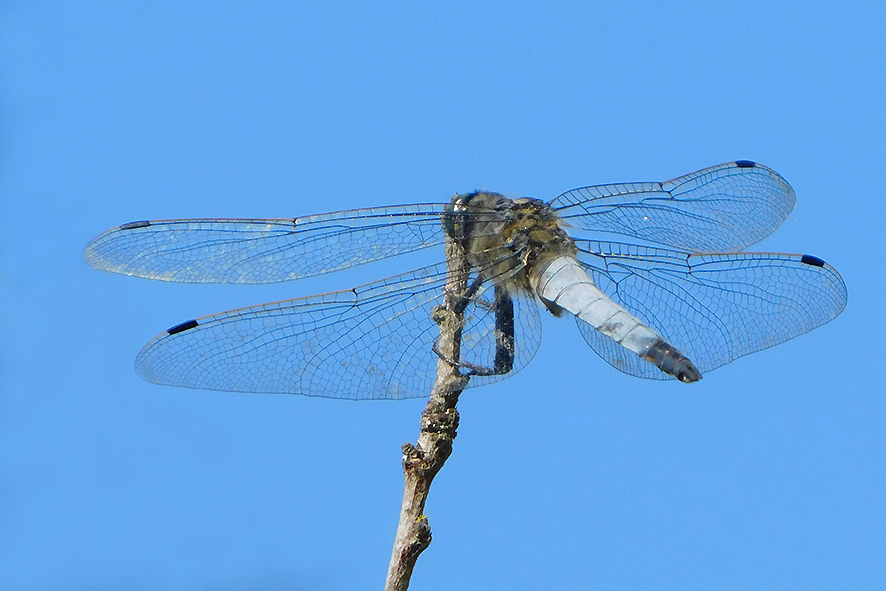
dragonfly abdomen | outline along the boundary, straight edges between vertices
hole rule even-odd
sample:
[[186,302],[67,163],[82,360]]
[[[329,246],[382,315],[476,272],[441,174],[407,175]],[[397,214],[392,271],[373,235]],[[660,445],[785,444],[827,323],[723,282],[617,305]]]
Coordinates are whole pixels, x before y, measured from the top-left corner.
[[539,297],[549,306],[565,309],[592,326],[599,332],[658,367],[663,371],[685,382],[696,381],[702,377],[692,362],[649,327],[602,292],[575,258],[570,256],[560,256],[533,270],[530,281]]

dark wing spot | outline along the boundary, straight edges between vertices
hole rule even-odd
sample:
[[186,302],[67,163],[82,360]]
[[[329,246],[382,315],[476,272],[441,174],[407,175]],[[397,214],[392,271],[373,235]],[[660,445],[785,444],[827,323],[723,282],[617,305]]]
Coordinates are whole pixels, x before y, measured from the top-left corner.
[[821,259],[811,255],[803,255],[801,259],[801,263],[802,263],[818,267],[823,267],[826,263]]
[[737,160],[735,163],[737,167],[742,168],[752,168],[756,166],[756,164],[754,161],[746,160]]
[[171,328],[167,331],[169,335],[174,335],[193,328],[199,325],[196,320],[189,320]]
[[124,224],[120,226],[120,230],[128,230],[146,227],[150,225],[150,221],[143,220],[141,221],[137,221]]

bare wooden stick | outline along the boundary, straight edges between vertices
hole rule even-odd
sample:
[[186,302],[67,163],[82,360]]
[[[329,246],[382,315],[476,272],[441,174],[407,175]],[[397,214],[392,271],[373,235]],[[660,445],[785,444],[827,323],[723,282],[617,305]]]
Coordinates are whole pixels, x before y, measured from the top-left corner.
[[424,509],[432,480],[451,454],[459,419],[455,404],[468,381],[448,360],[458,360],[460,356],[461,335],[464,321],[462,312],[455,312],[456,305],[467,288],[468,268],[463,249],[455,241],[447,239],[446,256],[449,279],[445,289],[445,304],[433,310],[433,318],[440,328],[438,347],[441,357],[438,361],[436,380],[428,402],[421,416],[420,435],[416,444],[407,443],[402,446],[405,483],[399,521],[384,591],[406,591],[418,557],[431,543],[431,531]]

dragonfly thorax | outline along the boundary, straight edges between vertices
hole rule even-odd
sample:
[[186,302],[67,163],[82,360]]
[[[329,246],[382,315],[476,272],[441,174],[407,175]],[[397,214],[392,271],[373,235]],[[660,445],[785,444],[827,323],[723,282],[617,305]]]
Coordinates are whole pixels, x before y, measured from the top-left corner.
[[474,192],[455,196],[444,212],[444,227],[448,235],[462,246],[473,269],[486,279],[499,283],[517,284],[521,287],[529,287],[528,278],[535,268],[542,266],[552,259],[562,255],[575,256],[577,249],[572,239],[560,226],[560,218],[546,202],[532,198],[510,199],[498,193]]

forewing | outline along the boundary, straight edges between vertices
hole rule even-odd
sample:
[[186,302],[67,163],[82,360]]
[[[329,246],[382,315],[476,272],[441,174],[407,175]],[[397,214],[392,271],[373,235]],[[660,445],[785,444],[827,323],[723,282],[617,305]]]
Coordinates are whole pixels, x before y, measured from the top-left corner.
[[795,193],[785,179],[769,168],[749,161],[738,161],[704,169],[663,183],[654,182],[601,185],[572,190],[557,197],[551,204],[566,223],[588,230],[620,234],[691,252],[737,252],[771,234],[783,221],[795,205]]
[[159,280],[192,283],[234,283],[247,284],[280,282],[337,270],[438,244],[443,240],[441,216],[445,204],[418,204],[356,210],[286,219],[203,219],[144,221],[125,224],[101,234],[88,244],[83,254],[85,261],[96,269]]
[[[433,384],[438,358],[431,348],[440,331],[431,318],[432,307],[442,301],[442,288],[448,279],[444,263],[345,291],[239,309],[186,322],[156,337],[137,355],[136,370],[143,379],[160,384],[225,391],[283,393],[350,399],[395,399],[427,396]],[[464,359],[481,362],[485,356],[478,348],[487,345],[494,328],[494,313],[478,299],[467,308],[463,345]],[[537,310],[533,325],[532,309],[520,329],[529,338],[520,340],[517,357],[522,366],[533,356],[538,340]],[[471,379],[469,385],[479,385],[508,376]]]
[[[819,259],[808,255],[758,253],[697,254],[608,242],[578,241],[580,259],[595,282],[607,295],[630,311],[681,351],[704,373],[740,357],[783,342],[829,322],[844,309],[847,299],[846,287],[836,270]],[[577,321],[582,334],[591,347],[607,362],[628,374],[651,379],[671,379],[667,375],[602,335],[584,322]]]

